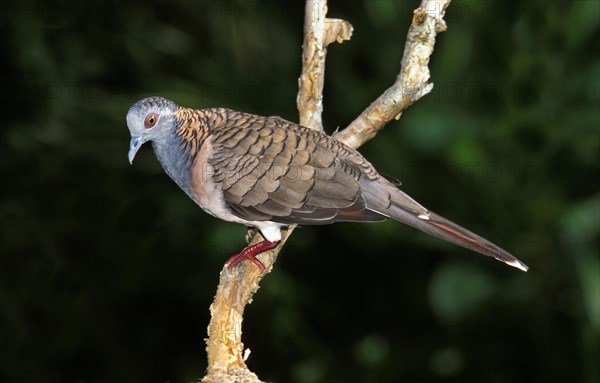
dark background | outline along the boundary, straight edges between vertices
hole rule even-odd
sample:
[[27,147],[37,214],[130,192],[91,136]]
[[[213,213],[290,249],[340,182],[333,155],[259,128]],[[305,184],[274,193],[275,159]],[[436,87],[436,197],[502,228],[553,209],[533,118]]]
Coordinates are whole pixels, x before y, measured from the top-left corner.
[[[243,341],[253,351],[247,364],[264,380],[280,382],[598,382],[600,318],[599,218],[600,1],[505,1],[453,1],[447,15],[448,31],[440,35],[431,62],[434,91],[408,110],[360,150],[383,172],[403,180],[403,189],[426,206],[504,246],[531,267],[527,274],[393,222],[302,228],[296,232],[247,310]],[[209,308],[224,259],[244,246],[245,227],[219,221],[202,212],[164,174],[149,147],[142,149],[132,167],[127,162],[129,135],[124,119],[130,105],[142,97],[158,94],[190,107],[223,106],[297,121],[296,99],[302,40],[304,2],[258,1],[147,0],[142,2],[33,0],[3,3],[0,18],[2,97],[0,235],[0,382],[105,383],[136,382],[188,382],[203,376],[206,365],[204,346]],[[328,132],[344,127],[393,82],[398,72],[406,33],[416,1],[329,1],[329,16],[347,19],[356,28],[352,40],[328,49],[323,119]]]

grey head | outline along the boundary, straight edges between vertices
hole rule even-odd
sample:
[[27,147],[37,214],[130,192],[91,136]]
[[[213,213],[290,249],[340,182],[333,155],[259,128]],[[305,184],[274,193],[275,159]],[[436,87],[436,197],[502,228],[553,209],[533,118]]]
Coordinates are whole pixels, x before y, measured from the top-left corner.
[[172,134],[176,124],[176,114],[178,107],[173,101],[160,97],[149,97],[136,102],[128,111],[126,119],[131,136],[131,140],[128,155],[129,162],[132,163],[133,159],[140,148],[145,142],[151,141],[158,142],[165,141]]

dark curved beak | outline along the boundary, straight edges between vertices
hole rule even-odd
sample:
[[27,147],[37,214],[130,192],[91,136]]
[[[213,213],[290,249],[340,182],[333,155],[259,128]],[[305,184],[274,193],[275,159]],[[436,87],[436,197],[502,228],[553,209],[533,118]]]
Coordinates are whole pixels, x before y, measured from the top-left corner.
[[132,163],[134,158],[140,147],[146,142],[146,138],[144,134],[139,136],[131,138],[129,151],[128,154],[128,159],[131,165]]

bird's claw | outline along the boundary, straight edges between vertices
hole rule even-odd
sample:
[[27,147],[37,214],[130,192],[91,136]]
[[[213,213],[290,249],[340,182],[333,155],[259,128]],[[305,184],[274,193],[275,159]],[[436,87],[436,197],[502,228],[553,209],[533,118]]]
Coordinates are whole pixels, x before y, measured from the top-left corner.
[[231,269],[236,265],[245,259],[249,260],[253,263],[259,268],[261,272],[265,270],[265,266],[264,265],[261,261],[256,258],[256,255],[248,254],[244,254],[243,251],[237,254],[236,254],[229,258],[226,262],[227,268]]
[[261,261],[256,258],[256,255],[273,248],[280,242],[278,241],[271,241],[265,240],[256,244],[247,246],[243,250],[229,258],[226,262],[227,267],[230,269],[245,259],[249,260],[257,266],[262,273],[265,269],[265,266]]

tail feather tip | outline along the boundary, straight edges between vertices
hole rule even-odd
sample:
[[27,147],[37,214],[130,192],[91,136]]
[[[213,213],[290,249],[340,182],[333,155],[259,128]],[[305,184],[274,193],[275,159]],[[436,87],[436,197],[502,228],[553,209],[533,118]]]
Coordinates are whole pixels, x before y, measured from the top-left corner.
[[517,268],[525,272],[529,271],[528,270],[528,266],[516,259],[512,260],[508,260],[498,259],[499,260],[510,266]]

